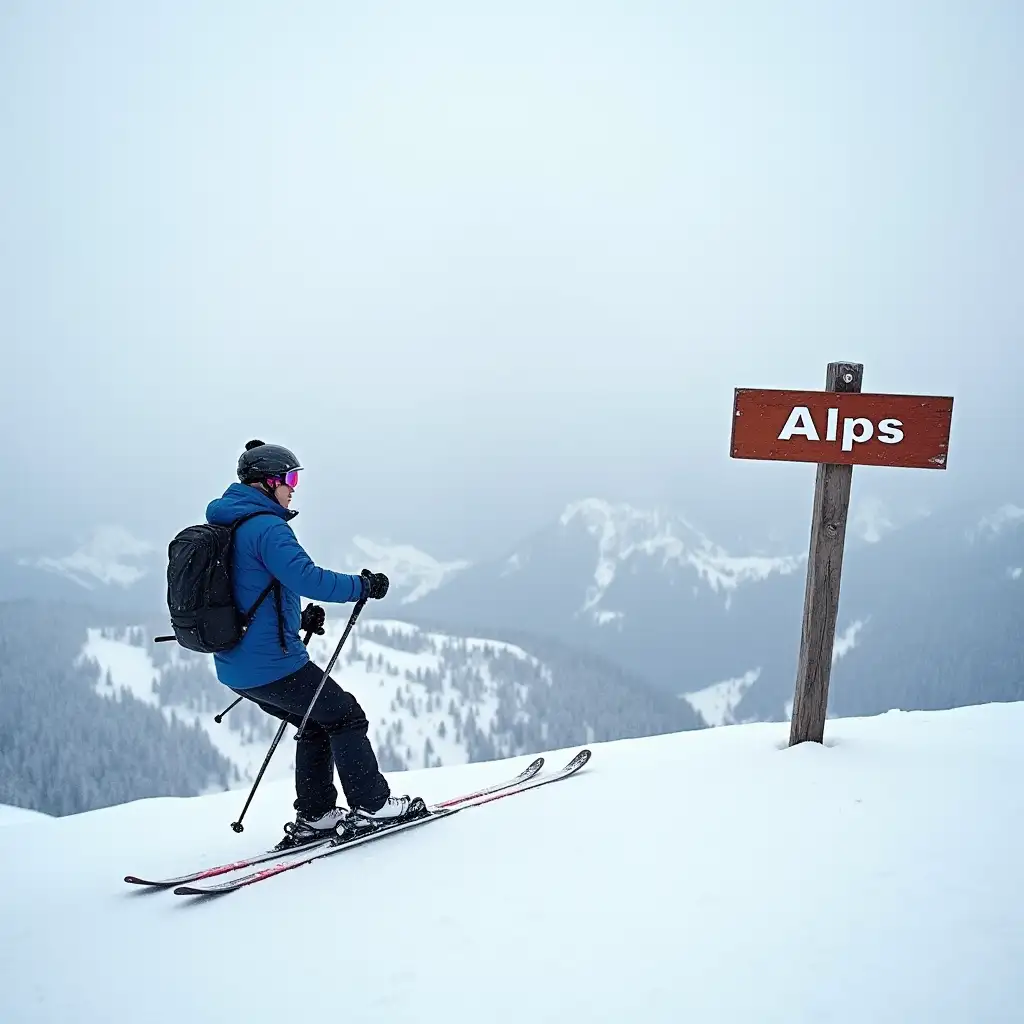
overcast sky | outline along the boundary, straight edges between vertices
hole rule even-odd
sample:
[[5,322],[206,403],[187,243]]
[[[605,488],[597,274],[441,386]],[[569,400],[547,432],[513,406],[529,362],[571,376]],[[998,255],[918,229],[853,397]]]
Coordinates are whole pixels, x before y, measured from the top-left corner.
[[294,447],[307,469],[296,500],[307,535],[321,540],[360,531],[474,557],[544,523],[567,499],[593,493],[643,503],[668,500],[712,528],[724,502],[753,487],[744,510],[807,518],[813,467],[737,463],[727,458],[733,387],[820,387],[830,358],[865,362],[864,390],[955,395],[953,441],[948,472],[860,470],[854,493],[940,501],[1005,473],[1016,494],[1021,463],[1020,382],[1024,373],[1024,141],[1024,10],[1017,2],[903,3],[535,3],[67,2],[24,0],[0,6],[0,311],[8,497],[0,506],[0,529],[7,545],[118,521],[162,544],[232,481],[238,452],[254,435]]

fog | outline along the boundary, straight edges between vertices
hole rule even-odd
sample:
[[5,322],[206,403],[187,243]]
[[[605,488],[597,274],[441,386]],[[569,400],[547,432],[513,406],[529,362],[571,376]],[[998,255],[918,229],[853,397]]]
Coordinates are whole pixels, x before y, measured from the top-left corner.
[[565,500],[592,494],[643,504],[666,502],[709,528],[804,536],[814,467],[730,461],[728,457],[733,387],[821,387],[829,359],[863,361],[865,390],[955,396],[948,471],[857,470],[854,499],[883,498],[897,509],[1019,489],[1022,346],[1024,17],[1014,2],[816,4],[386,3],[5,3],[0,14],[0,308],[8,498],[0,506],[2,546],[26,544],[116,521],[161,545],[232,481],[238,452],[253,436],[292,446],[306,467],[296,500],[305,534],[326,547],[357,532],[419,544],[442,558],[490,554],[556,516]]

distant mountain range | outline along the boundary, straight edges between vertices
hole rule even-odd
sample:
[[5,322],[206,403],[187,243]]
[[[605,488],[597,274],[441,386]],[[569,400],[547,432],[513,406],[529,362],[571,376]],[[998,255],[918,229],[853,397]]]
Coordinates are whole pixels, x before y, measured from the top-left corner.
[[[568,657],[594,657],[683,705],[705,725],[786,717],[792,697],[806,572],[806,551],[729,550],[687,519],[664,510],[644,510],[591,498],[570,504],[546,526],[486,561],[438,560],[412,546],[355,537],[333,568],[357,572],[363,565],[387,572],[393,581],[387,601],[367,608],[363,618],[398,618],[438,635],[486,637],[535,650],[537,643],[552,643]],[[920,708],[1016,698],[1021,692],[1022,614],[1024,610],[1024,506],[1009,502],[994,508],[963,507],[934,514],[892,514],[879,504],[859,504],[847,537],[830,707],[831,713],[872,714],[893,707]],[[163,613],[164,546],[148,544],[115,526],[97,532],[88,542],[49,552],[19,552],[0,567],[0,596],[84,600],[109,612],[107,622],[158,621]],[[347,617],[347,608],[327,607],[332,618]]]
[[746,672],[778,595],[788,593],[802,573],[803,559],[800,555],[767,553],[729,554],[685,519],[592,499],[571,505],[555,521],[495,561],[470,567],[449,585],[426,596],[413,611],[418,620],[471,623],[483,629],[517,628],[550,635],[613,659],[674,694],[696,689]]
[[[0,600],[37,600],[81,602],[116,614],[147,618],[164,607],[167,542],[156,544],[138,538],[121,526],[109,524],[96,528],[89,536],[57,545],[55,550],[25,549],[0,553]],[[402,605],[415,602],[449,581],[470,564],[462,560],[442,562],[412,546],[356,536],[335,561],[321,563],[337,570],[358,573],[364,566],[387,573],[392,582],[390,601]]]
[[147,611],[156,609],[163,599],[162,580],[167,550],[138,538],[118,525],[104,525],[94,530],[88,537],[57,546],[55,550],[17,550],[0,553],[0,600],[20,600],[25,599],[79,603],[118,612],[137,609],[141,603]]
[[[710,725],[788,717],[795,675],[806,574],[805,552],[727,552],[684,518],[591,500],[570,505],[556,521],[493,561],[473,566],[417,603],[408,613],[418,622],[471,624],[498,637],[511,628],[554,636],[576,648],[592,651],[646,678],[662,690],[683,697]],[[1009,503],[995,509],[962,508],[930,516],[916,515],[897,527],[876,507],[847,533],[830,712],[867,715],[893,708],[928,708],[1020,697],[1024,653],[1024,507]]]

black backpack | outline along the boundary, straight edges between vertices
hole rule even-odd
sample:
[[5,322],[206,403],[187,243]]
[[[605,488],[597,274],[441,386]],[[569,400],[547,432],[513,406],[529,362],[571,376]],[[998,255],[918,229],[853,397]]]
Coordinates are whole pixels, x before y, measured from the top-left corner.
[[244,522],[258,515],[271,515],[275,513],[258,511],[245,515],[229,526],[204,524],[187,527],[175,536],[168,546],[167,603],[174,635],[156,640],[176,640],[182,647],[201,653],[216,653],[228,650],[241,641],[259,607],[273,589],[275,593],[281,646],[286,649],[282,619],[280,585],[276,578],[265,588],[253,606],[243,615],[234,604],[232,590],[233,543],[235,530]]

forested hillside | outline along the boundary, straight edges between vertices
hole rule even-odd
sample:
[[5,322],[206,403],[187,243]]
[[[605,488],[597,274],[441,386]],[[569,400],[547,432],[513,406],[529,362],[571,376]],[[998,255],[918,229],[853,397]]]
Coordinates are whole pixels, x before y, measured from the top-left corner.
[[0,802],[62,815],[151,796],[197,794],[212,787],[223,788],[236,778],[230,762],[216,751],[201,728],[185,724],[135,700],[107,701],[97,693],[98,667],[79,658],[88,627],[94,624],[95,613],[76,606],[29,602],[0,603]]

